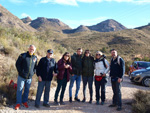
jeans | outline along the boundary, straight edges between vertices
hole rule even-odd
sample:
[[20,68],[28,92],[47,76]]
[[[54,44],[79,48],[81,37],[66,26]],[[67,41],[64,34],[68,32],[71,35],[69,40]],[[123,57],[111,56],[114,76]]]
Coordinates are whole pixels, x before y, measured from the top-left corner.
[[93,76],[88,77],[84,76],[82,76],[83,84],[83,96],[85,100],[86,98],[86,87],[88,82],[88,86],[90,95],[90,100],[92,100],[93,92],[93,87],[92,89],[93,83]]
[[55,93],[55,97],[54,101],[57,101],[59,92],[60,92],[61,87],[62,88],[60,97],[60,101],[63,101],[63,99],[66,87],[67,83],[67,78],[63,78],[63,80],[59,80],[58,78],[57,83],[57,88]]
[[44,96],[44,100],[43,104],[48,104],[49,102],[49,95],[50,89],[51,81],[40,81],[42,82],[38,82],[37,94],[36,95],[35,105],[40,105],[40,101],[42,94],[42,93],[44,89],[45,86]]
[[71,76],[70,79],[69,92],[69,97],[72,97],[72,88],[74,84],[75,79],[76,81],[76,90],[75,97],[77,97],[79,92],[81,80],[81,75],[73,75],[75,76]]
[[[101,100],[103,103],[105,101],[106,97],[105,95],[106,89],[107,78],[102,78],[102,80],[100,81],[96,81],[95,79],[95,83],[96,95],[96,101],[99,101],[100,98],[101,97]],[[100,87],[101,89],[101,96],[100,96]]]
[[[16,97],[17,101],[16,99],[16,104],[19,104],[24,103],[28,101],[28,96],[30,87],[32,80],[33,79],[25,79],[20,76],[18,76],[17,85],[17,93]],[[24,87],[25,86],[23,97],[23,100],[22,97],[22,91]]]
[[118,81],[111,81],[112,85],[113,95],[113,104],[120,106],[122,106],[121,92],[121,83],[118,83]]

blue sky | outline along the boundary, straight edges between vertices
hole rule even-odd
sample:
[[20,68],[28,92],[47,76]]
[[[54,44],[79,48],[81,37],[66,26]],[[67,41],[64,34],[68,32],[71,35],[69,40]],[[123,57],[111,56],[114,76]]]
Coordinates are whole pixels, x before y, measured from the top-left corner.
[[36,19],[37,17],[56,18],[60,20],[71,27],[71,28],[75,28],[79,26],[80,25],[94,25],[103,21],[107,19],[113,19],[119,22],[125,26],[129,28],[139,27],[140,26],[147,25],[150,21],[150,0],[0,0],[0,4],[3,6],[16,16],[20,18],[25,18],[23,17],[29,16],[33,19]]

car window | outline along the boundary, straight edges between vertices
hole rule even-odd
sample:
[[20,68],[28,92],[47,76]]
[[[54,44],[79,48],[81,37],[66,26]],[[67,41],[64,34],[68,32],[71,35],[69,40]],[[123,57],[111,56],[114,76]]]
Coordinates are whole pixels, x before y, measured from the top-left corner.
[[139,62],[138,65],[138,67],[141,67],[146,68],[150,66],[150,62]]
[[137,63],[133,63],[134,68],[137,68]]

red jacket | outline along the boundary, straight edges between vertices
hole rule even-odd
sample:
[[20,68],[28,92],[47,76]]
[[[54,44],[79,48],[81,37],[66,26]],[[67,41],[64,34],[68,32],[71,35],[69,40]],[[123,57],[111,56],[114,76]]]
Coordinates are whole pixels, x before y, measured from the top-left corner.
[[[65,68],[66,70],[65,65],[65,61],[64,63],[63,59],[60,59],[57,64],[58,66],[58,72],[57,79],[63,80],[62,79],[64,78]],[[68,82],[70,78],[70,74],[72,71],[72,65],[73,64],[69,63],[70,66],[67,70],[67,82]]]

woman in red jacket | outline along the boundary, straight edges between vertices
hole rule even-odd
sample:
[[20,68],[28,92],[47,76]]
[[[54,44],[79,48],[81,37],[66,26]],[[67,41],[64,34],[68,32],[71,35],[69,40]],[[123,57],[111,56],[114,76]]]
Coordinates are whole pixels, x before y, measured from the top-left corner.
[[58,69],[57,82],[57,90],[56,88],[54,103],[57,105],[59,105],[58,100],[57,102],[59,91],[60,93],[60,89],[61,89],[60,102],[61,105],[65,105],[65,102],[64,104],[63,99],[67,83],[69,81],[71,70],[72,72],[71,58],[69,53],[67,51],[63,56],[58,62],[57,65],[58,65]]

